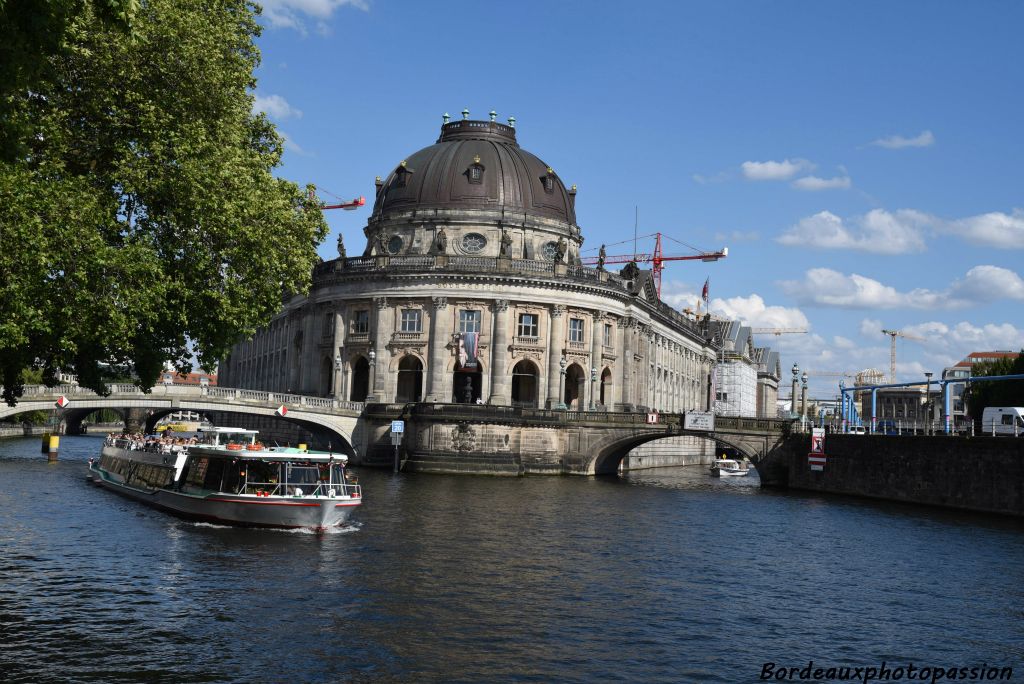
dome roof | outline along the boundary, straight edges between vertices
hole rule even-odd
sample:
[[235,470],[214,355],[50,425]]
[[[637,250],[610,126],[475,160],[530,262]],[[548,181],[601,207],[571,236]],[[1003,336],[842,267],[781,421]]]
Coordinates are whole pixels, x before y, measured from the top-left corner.
[[487,210],[539,216],[575,225],[574,191],[568,191],[553,170],[537,157],[518,146],[515,128],[492,121],[461,120],[443,124],[438,142],[414,153],[401,162],[379,186],[373,212],[373,219],[382,219],[393,213],[424,209]]

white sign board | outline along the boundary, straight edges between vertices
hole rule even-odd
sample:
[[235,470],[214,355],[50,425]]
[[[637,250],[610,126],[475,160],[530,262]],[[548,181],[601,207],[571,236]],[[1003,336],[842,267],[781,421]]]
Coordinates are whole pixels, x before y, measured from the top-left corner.
[[714,431],[714,413],[710,412],[702,412],[690,411],[685,413],[684,418],[684,429],[688,430],[703,431]]
[[391,433],[403,433],[405,425],[404,421],[400,420],[393,420],[391,423]]
[[401,444],[402,440],[403,434],[402,432],[391,432],[391,443],[393,446],[397,446]]

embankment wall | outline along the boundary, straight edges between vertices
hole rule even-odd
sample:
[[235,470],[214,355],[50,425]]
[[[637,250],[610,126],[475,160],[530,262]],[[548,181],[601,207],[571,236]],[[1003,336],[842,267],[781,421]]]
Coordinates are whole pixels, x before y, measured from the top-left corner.
[[758,465],[763,484],[802,490],[844,494],[970,510],[1024,516],[1024,438],[992,437],[846,435],[828,435],[825,441],[826,463],[822,471],[812,471],[808,463],[809,436],[799,435],[790,438]]

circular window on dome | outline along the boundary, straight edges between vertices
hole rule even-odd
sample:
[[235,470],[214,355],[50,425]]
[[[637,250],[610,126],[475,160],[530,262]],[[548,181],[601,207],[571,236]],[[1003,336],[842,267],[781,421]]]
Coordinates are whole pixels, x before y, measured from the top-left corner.
[[547,242],[542,246],[541,251],[542,255],[545,259],[550,261],[554,261],[557,251],[557,246],[555,242]]
[[471,253],[478,253],[483,250],[486,244],[486,239],[483,235],[476,233],[469,233],[462,237],[462,247],[464,252]]
[[387,249],[390,254],[397,254],[401,249],[403,245],[403,239],[399,236],[396,235],[391,237],[387,244]]

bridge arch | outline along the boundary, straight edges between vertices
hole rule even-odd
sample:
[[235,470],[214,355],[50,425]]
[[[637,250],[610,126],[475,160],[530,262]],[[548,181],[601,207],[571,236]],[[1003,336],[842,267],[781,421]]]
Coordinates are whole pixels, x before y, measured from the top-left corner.
[[734,449],[754,463],[758,462],[770,449],[773,440],[766,436],[756,436],[713,432],[674,432],[637,434],[631,430],[612,431],[603,439],[590,446],[591,456],[588,463],[583,464],[587,474],[600,475],[613,475],[618,473],[622,461],[632,449],[656,440],[682,436],[696,436],[711,440],[718,446]]

